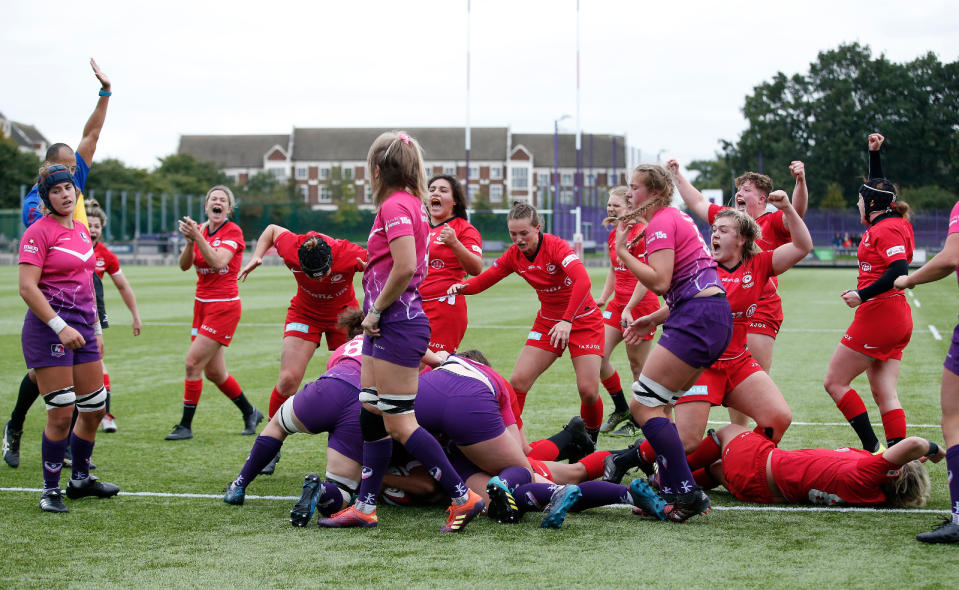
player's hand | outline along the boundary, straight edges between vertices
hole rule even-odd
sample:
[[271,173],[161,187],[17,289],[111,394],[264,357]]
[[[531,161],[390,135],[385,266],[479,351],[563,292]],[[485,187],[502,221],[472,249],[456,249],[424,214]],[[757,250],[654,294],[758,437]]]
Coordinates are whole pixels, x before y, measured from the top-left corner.
[[665,165],[666,170],[670,172],[674,176],[680,176],[678,160],[674,159],[668,159]]
[[805,174],[804,163],[801,161],[792,161],[789,167],[789,171],[795,179],[795,180],[800,182],[805,181]]
[[356,258],[359,266],[359,270],[364,270],[366,269],[368,265],[368,261],[363,259],[359,257]]
[[633,322],[632,307],[624,307],[621,313],[621,320],[620,324],[624,330]]
[[102,336],[103,335],[99,334],[95,336],[98,351],[101,358],[104,356],[104,341]]
[[261,257],[257,256],[253,256],[249,262],[242,268],[238,275],[238,282],[244,282],[249,274],[255,269],[261,265],[263,261]]
[[365,335],[373,338],[378,337],[382,334],[379,325],[380,317],[368,312],[361,324]]
[[565,349],[568,343],[572,326],[571,322],[561,320],[552,327],[549,332],[550,340],[550,344],[556,348]]
[[60,341],[66,348],[73,349],[79,349],[86,345],[86,342],[82,335],[75,329],[68,325],[58,335]]
[[860,296],[856,290],[847,290],[842,293],[841,296],[846,304],[851,308],[858,307],[862,302]]
[[451,247],[458,242],[457,236],[455,231],[449,224],[445,224],[441,231],[439,235],[439,239],[446,245]]
[[938,450],[936,455],[928,458],[928,459],[934,463],[939,463],[942,459],[946,458],[946,450],[943,445],[938,445]]
[[463,283],[457,283],[450,286],[447,292],[448,295],[456,295],[460,293],[465,290],[466,285]]
[[903,290],[908,288],[912,288],[915,286],[912,282],[910,275],[901,275],[895,279],[894,284],[894,288],[898,290]]
[[625,249],[628,239],[629,230],[634,224],[634,222],[630,222],[620,221],[617,225],[616,239],[615,244],[618,251],[620,248]]
[[139,317],[133,318],[132,328],[134,336],[139,336],[141,332],[142,327],[142,323]]
[[868,141],[869,151],[878,151],[884,141],[884,136],[878,133],[873,133],[868,135]]
[[90,64],[97,79],[100,81],[102,89],[109,92],[111,88],[111,84],[108,77],[102,71],[97,64],[93,58],[90,59]]
[[779,210],[784,210],[790,206],[790,202],[788,196],[784,190],[776,190],[769,194],[767,198],[767,202],[773,205]]
[[188,241],[196,241],[202,238],[202,234],[199,224],[187,215],[177,221],[177,229]]
[[656,322],[652,320],[650,316],[647,315],[630,322],[624,333],[624,339],[628,344],[633,345],[641,343],[644,337],[656,328]]

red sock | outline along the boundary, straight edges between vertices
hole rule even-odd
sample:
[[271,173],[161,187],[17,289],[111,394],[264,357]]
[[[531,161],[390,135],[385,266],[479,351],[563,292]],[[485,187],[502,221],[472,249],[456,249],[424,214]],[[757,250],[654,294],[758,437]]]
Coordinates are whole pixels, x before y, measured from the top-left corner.
[[648,440],[644,440],[640,445],[640,454],[643,459],[644,460],[651,464],[656,464],[656,453],[651,444]]
[[865,405],[860,397],[854,389],[849,389],[843,396],[837,404],[844,417],[849,420],[867,412]]
[[275,386],[271,394],[269,405],[269,414],[268,418],[271,419],[276,412],[280,407],[288,398],[287,396],[283,396]]
[[228,375],[228,377],[221,383],[217,385],[221,392],[225,394],[229,399],[233,400],[240,396],[243,392],[237,382],[232,375]]
[[559,448],[551,441],[546,439],[531,442],[530,444],[531,450],[527,457],[543,461],[556,461],[559,455]]
[[201,395],[203,382],[201,378],[198,380],[184,380],[184,404],[187,405],[196,406]]
[[105,389],[109,390],[111,389],[110,382],[109,374],[105,371],[103,373],[103,382]]
[[881,415],[885,436],[887,441],[892,440],[903,439],[907,437],[906,416],[902,408],[892,410]]
[[617,372],[614,371],[613,375],[606,379],[600,382],[609,394],[622,393],[622,388],[620,378]]
[[585,423],[587,429],[592,430],[597,430],[602,426],[603,420],[603,402],[601,397],[597,396],[596,400],[591,403],[585,401],[581,402],[581,416]]
[[[517,418],[521,415],[524,409],[526,399],[528,392],[519,390],[514,388],[515,397],[516,401],[516,408],[514,408],[514,414],[515,414]],[[518,408],[518,412],[515,411]]]
[[[523,429],[523,422],[521,417],[522,409],[522,405],[515,390],[510,385],[509,389],[510,397],[509,397],[511,409],[516,420],[517,429]],[[523,404],[525,401],[525,393],[524,395]]]
[[701,468],[693,470],[692,474],[696,483],[705,490],[708,490],[716,487],[720,484],[711,475],[708,468]]
[[604,471],[604,459],[611,454],[607,449],[603,451],[596,451],[584,457],[578,462],[583,464],[586,469],[586,480],[591,480],[596,479],[602,476]]
[[721,458],[721,449],[712,436],[707,435],[702,441],[695,451],[685,456],[691,470],[696,471],[697,469],[706,468],[715,461]]

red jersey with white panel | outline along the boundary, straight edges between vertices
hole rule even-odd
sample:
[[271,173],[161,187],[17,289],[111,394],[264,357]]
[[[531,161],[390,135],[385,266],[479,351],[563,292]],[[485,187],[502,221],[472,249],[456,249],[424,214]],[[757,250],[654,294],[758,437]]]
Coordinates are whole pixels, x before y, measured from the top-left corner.
[[[346,308],[359,306],[354,289],[354,274],[363,271],[364,266],[361,261],[367,260],[367,253],[365,249],[346,240],[336,239],[314,231],[303,234],[296,234],[286,230],[276,238],[274,245],[278,254],[289,269],[293,272],[298,288],[290,303],[290,308],[321,324],[335,324],[340,313]],[[330,246],[332,255],[332,264],[329,274],[319,279],[312,279],[302,272],[299,262],[299,247],[314,236],[323,240]]]
[[96,266],[95,271],[98,277],[102,279],[105,273],[113,276],[121,272],[117,256],[112,252],[101,242],[97,242],[94,246],[94,255],[96,259]]
[[536,292],[541,305],[539,316],[551,321],[570,320],[592,314],[596,309],[596,304],[589,292],[590,280],[584,265],[565,240],[550,234],[540,233],[538,249],[532,259],[523,254],[514,243],[491,267],[478,276],[467,281],[464,293],[471,294],[479,293],[514,272],[520,275]]
[[[629,301],[639,280],[627,267],[621,264],[616,253],[616,241],[617,229],[613,228],[609,235],[608,242],[608,252],[614,275],[614,295],[612,302],[625,306]],[[644,239],[636,239],[646,229],[646,224],[638,223],[629,230],[628,249],[631,254],[638,259],[645,262],[646,243]],[[658,303],[658,297],[651,291],[647,290],[646,294],[640,302],[651,305]]]
[[749,258],[732,269],[728,269],[721,264],[718,265],[718,273],[731,308],[733,320],[733,334],[729,345],[719,360],[728,360],[739,357],[746,350],[747,332],[747,324],[756,311],[765,286],[774,275],[772,264],[773,252],[762,252]]
[[471,253],[482,256],[482,239],[478,230],[466,220],[459,217],[455,217],[434,227],[430,223],[428,249],[429,260],[427,274],[419,288],[420,293],[424,301],[435,299],[445,296],[449,287],[464,280],[467,274],[461,265],[453,249],[441,241],[439,237],[443,228],[448,224],[456,233],[457,238]]
[[[876,222],[864,232],[857,253],[859,264],[859,271],[857,289],[861,289],[873,283],[883,275],[891,263],[898,260],[911,262],[915,245],[915,240],[911,224],[902,217],[894,214],[887,214],[878,218]],[[870,301],[904,296],[903,291],[892,289],[875,297]]]
[[227,266],[218,270],[211,267],[203,257],[198,245],[194,243],[194,264],[198,277],[195,299],[202,302],[230,301],[239,299],[238,292],[237,276],[242,265],[242,252],[245,248],[245,243],[240,227],[232,221],[227,221],[211,233],[209,229],[209,223],[202,224],[202,237],[214,248],[225,248],[234,254]]
[[820,505],[872,505],[885,503],[886,498],[879,485],[894,480],[899,474],[900,466],[862,449],[841,448],[834,450],[830,449],[772,450],[771,467],[774,480],[785,498],[792,503],[808,503]]

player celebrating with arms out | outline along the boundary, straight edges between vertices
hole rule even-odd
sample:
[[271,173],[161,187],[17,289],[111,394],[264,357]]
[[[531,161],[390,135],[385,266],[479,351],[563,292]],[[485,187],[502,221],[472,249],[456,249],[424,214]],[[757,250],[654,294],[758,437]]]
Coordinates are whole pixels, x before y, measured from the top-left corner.
[[536,292],[541,305],[526,342],[516,362],[510,382],[517,397],[519,413],[523,409],[527,393],[540,375],[549,368],[565,349],[569,348],[581,402],[580,413],[594,443],[603,419],[603,405],[598,393],[599,373],[603,347],[602,318],[590,293],[591,282],[584,265],[565,240],[551,234],[543,233],[539,215],[533,206],[525,202],[516,202],[506,217],[513,244],[491,267],[475,278],[450,287],[450,295],[481,293],[513,272],[519,274]]

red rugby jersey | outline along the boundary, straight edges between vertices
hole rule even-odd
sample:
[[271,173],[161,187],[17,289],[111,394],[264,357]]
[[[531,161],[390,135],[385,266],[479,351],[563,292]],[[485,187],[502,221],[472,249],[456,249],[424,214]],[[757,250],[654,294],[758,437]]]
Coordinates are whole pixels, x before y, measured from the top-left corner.
[[[859,271],[857,289],[861,289],[873,283],[884,274],[890,263],[899,260],[911,262],[915,245],[913,230],[908,221],[896,214],[881,219],[867,229],[863,235],[857,251],[857,256],[859,263]],[[878,299],[899,296],[903,296],[903,292],[892,289],[873,298]]]
[[515,271],[533,287],[541,304],[540,314],[543,318],[551,320],[572,319],[584,316],[595,311],[596,305],[589,291],[591,283],[584,265],[564,239],[550,234],[540,233],[539,245],[533,258],[529,259],[514,244],[487,270],[466,282],[465,294],[479,293]]
[[[286,265],[293,273],[298,285],[297,292],[291,301],[291,305],[315,320],[323,322],[335,322],[342,311],[348,307],[359,307],[353,285],[354,273],[363,271],[363,266],[358,259],[367,260],[367,253],[365,249],[346,240],[336,239],[314,231],[301,235],[286,230],[278,236],[274,243],[277,253]],[[326,241],[330,246],[332,254],[332,263],[330,272],[319,280],[308,277],[301,270],[298,251],[299,247],[314,236]]]
[[434,299],[444,296],[450,286],[463,281],[467,274],[459,262],[452,248],[440,241],[439,236],[443,228],[448,224],[456,233],[457,238],[471,253],[482,256],[482,240],[479,231],[467,221],[459,217],[455,217],[435,227],[430,225],[428,248],[429,261],[427,275],[419,287],[420,294],[424,300]]
[[774,275],[772,264],[773,252],[760,252],[730,270],[720,264],[717,269],[732,311],[733,323],[733,335],[729,345],[719,360],[733,359],[741,355],[746,347],[748,321],[755,312],[764,287]]
[[[614,274],[614,293],[613,300],[626,304],[631,298],[636,286],[638,279],[627,267],[621,264],[616,253],[616,241],[617,229],[614,227],[608,237],[608,252]],[[628,240],[635,240],[629,250],[632,255],[641,261],[646,262],[645,250],[646,246],[644,239],[634,239],[644,231],[646,224],[638,223],[630,229]],[[641,301],[647,304],[658,300],[656,294],[648,290]]]
[[113,253],[101,242],[97,242],[94,247],[94,255],[96,259],[96,266],[95,271],[98,277],[102,279],[105,273],[113,275],[119,272],[120,268],[117,256]]
[[242,252],[246,247],[240,227],[232,221],[227,221],[210,234],[208,222],[202,225],[202,237],[214,248],[224,248],[231,251],[234,255],[226,267],[217,271],[210,267],[203,257],[198,245],[194,243],[194,266],[198,275],[198,279],[195,298],[201,301],[221,301],[238,299],[237,277],[242,264]]
[[[771,251],[781,245],[788,243],[792,241],[791,236],[785,226],[783,219],[783,211],[778,210],[772,213],[765,213],[757,218],[755,220],[760,227],[762,232],[762,238],[756,242],[763,251]],[[722,210],[731,208],[714,204],[710,204],[708,210],[708,222],[711,226],[715,222],[716,214]]]
[[897,478],[900,467],[886,460],[880,455],[874,455],[862,449],[841,448],[835,450],[829,449],[773,450],[771,464],[774,479],[786,499],[794,503],[809,503],[823,505],[839,505],[843,504],[866,505],[882,504],[887,500],[879,485]]

